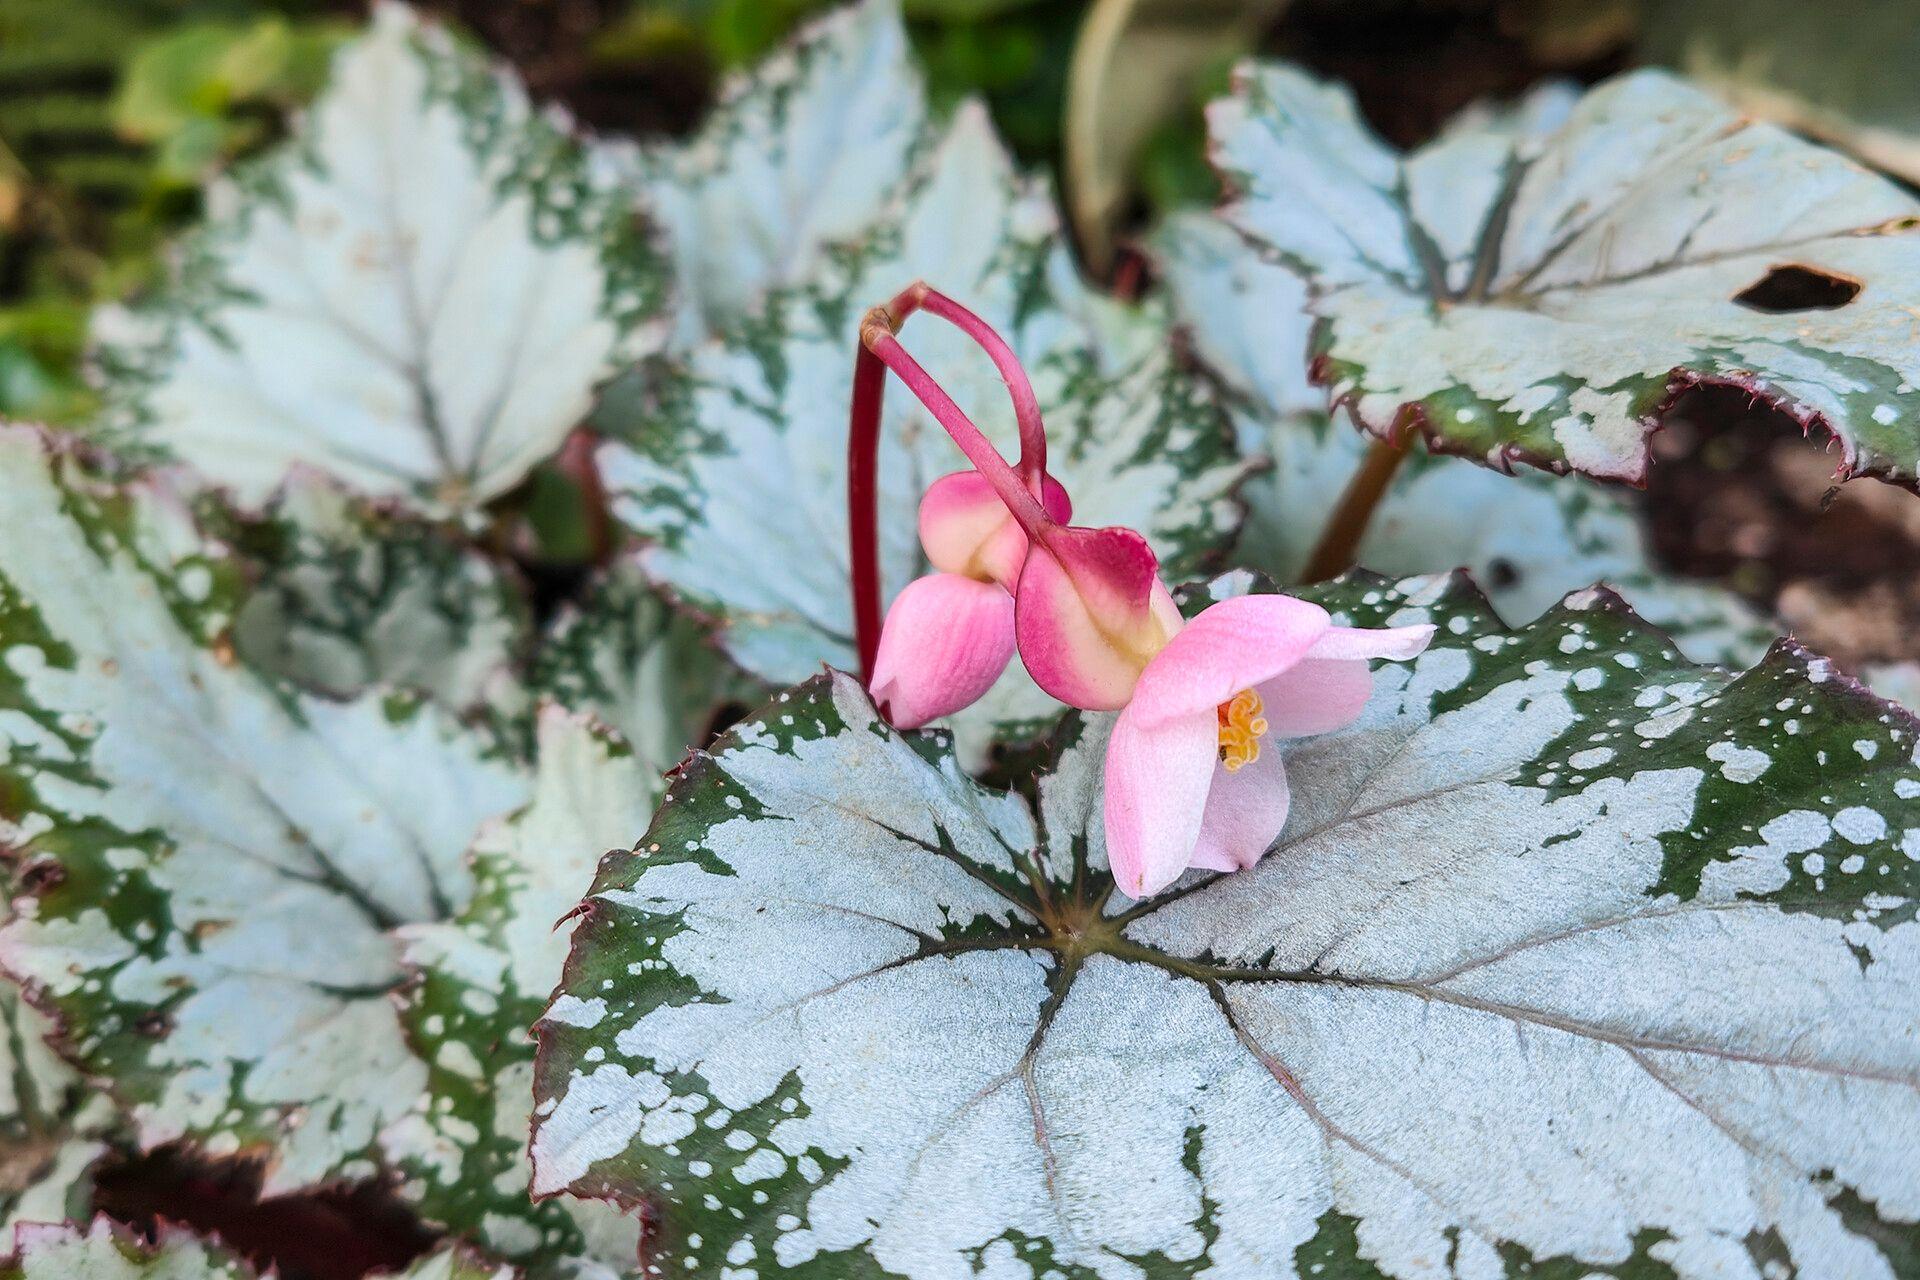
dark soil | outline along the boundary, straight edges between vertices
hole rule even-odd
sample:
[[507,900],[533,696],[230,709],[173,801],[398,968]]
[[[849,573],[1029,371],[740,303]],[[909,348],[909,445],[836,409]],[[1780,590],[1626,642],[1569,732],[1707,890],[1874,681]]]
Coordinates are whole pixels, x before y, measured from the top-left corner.
[[1920,659],[1920,495],[1871,478],[1838,480],[1839,445],[1817,436],[1809,440],[1785,414],[1749,404],[1743,392],[1716,388],[1692,394],[1654,441],[1655,465],[1650,469],[1646,508],[1655,552],[1667,567],[1685,575],[1720,581],[1780,616],[1794,636],[1845,666]]
[[418,7],[447,16],[478,36],[519,70],[536,98],[561,103],[588,125],[599,130],[643,136],[686,133],[697,122],[711,97],[718,73],[697,41],[666,42],[631,56],[612,56],[600,51],[600,38],[633,7],[628,0],[422,0]]
[[435,1240],[395,1198],[373,1185],[260,1200],[261,1170],[251,1162],[198,1159],[170,1147],[109,1165],[99,1176],[94,1207],[151,1238],[162,1222],[184,1225],[200,1235],[214,1237],[250,1260],[263,1274],[274,1267],[279,1280],[353,1280],[370,1272],[397,1269],[431,1248]]
[[1478,101],[1512,99],[1541,81],[1557,77],[1590,84],[1627,67],[1632,24],[1625,8],[1609,0],[1582,0],[1579,7],[1551,20],[1549,0],[1454,0],[1293,0],[1266,46],[1269,51],[1351,85],[1369,124],[1392,145],[1407,149],[1428,140],[1458,111]]

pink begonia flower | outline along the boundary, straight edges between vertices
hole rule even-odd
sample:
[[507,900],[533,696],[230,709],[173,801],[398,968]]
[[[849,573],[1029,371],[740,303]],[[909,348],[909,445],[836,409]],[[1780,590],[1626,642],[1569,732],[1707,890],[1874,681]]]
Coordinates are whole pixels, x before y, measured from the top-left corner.
[[[1354,722],[1371,694],[1370,658],[1410,659],[1427,647],[1431,625],[1374,630],[1335,626],[1320,606],[1278,594],[1222,600],[1185,623],[1159,576],[1157,556],[1134,529],[1070,527],[1064,501],[1043,486],[1045,443],[1037,402],[1011,350],[976,315],[918,283],[864,319],[856,364],[849,491],[856,618],[878,623],[873,477],[884,369],[900,377],[950,434],[976,470],[938,481],[921,506],[921,538],[938,572],[908,585],[887,612],[868,686],[896,725],[912,727],[971,703],[998,679],[1015,648],[1038,685],[1060,701],[1088,710],[1119,710],[1105,761],[1104,821],[1109,861],[1118,887],[1135,899],[1159,891],[1191,867],[1229,871],[1252,867],[1280,835],[1291,803],[1284,766],[1270,740],[1329,732]],[[902,318],[921,307],[951,320],[979,340],[1007,380],[1021,426],[1022,464],[1017,472],[893,336]]]
[[[908,583],[886,612],[869,689],[895,726],[909,730],[962,709],[983,696],[1001,675],[1015,651],[1015,605],[1012,593],[1026,557],[1027,537],[985,479],[974,470],[944,476],[930,485],[919,507],[920,541],[935,572]],[[1071,509],[1067,494],[1055,480],[1044,479],[1045,510],[1054,520],[1068,520]]]
[[1147,661],[1112,733],[1105,763],[1104,819],[1109,862],[1120,890],[1137,899],[1159,891],[1192,866],[1229,872],[1250,867],[1267,851],[1284,827],[1291,801],[1284,766],[1270,739],[1310,736],[1345,727],[1357,719],[1371,694],[1370,658],[1409,659],[1424,650],[1435,630],[1430,624],[1379,630],[1334,626],[1324,608],[1278,594],[1236,597],[1213,604],[1190,621]]

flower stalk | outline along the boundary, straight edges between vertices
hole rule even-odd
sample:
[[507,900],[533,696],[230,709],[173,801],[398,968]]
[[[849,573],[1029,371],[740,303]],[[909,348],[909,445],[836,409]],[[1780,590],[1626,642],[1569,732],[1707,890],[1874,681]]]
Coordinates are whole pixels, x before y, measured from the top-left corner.
[[[955,441],[970,462],[988,482],[1031,539],[1055,526],[1042,505],[1046,463],[1046,436],[1037,398],[1023,367],[1007,342],[977,314],[919,280],[882,306],[872,308],[862,319],[854,369],[848,441],[848,487],[851,575],[856,645],[863,681],[872,682],[883,618],[879,557],[877,468],[886,375],[890,371],[901,379]],[[1019,430],[1020,456],[1011,467],[954,401],[897,340],[898,329],[918,310],[952,323],[981,346],[1008,387]]]
[[1368,530],[1374,512],[1411,447],[1411,432],[1405,432],[1392,441],[1373,439],[1358,469],[1349,481],[1311,553],[1301,576],[1305,583],[1317,583],[1331,579],[1356,565],[1359,546]]

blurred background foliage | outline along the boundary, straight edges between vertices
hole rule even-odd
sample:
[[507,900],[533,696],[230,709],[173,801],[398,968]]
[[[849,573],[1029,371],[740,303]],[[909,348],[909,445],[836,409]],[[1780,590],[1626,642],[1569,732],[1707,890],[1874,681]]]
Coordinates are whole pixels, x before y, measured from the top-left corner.
[[[1413,145],[1472,100],[1511,95],[1550,75],[1591,82],[1642,59],[1676,64],[1757,107],[1844,143],[1854,127],[1868,160],[1902,171],[1900,141],[1920,134],[1920,29],[1909,3],[1845,0],[1814,8],[1777,0],[902,0],[936,97],[984,96],[1004,136],[1025,161],[1060,172],[1094,273],[1127,281],[1124,233],[1183,203],[1212,201],[1218,192],[1206,160],[1201,105],[1224,88],[1232,61],[1252,49],[1293,59],[1353,84],[1372,123],[1395,144]],[[330,49],[364,17],[369,0],[0,0],[0,415],[71,422],[91,407],[79,369],[89,308],[136,292],[152,277],[162,244],[196,213],[201,183],[223,166],[270,143],[323,80]],[[595,129],[642,137],[681,134],[695,125],[726,73],[752,64],[832,0],[418,0],[514,64],[537,97],[562,103]],[[1090,89],[1076,118],[1067,85],[1078,47]],[[1117,37],[1112,52],[1085,51],[1096,10]],[[1105,170],[1106,194],[1070,154],[1076,146]]]

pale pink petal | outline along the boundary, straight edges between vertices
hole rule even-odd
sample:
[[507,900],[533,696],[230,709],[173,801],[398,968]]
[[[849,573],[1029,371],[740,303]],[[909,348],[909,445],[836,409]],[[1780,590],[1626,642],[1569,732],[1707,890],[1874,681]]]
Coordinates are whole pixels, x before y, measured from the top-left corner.
[[1056,528],[1048,546],[1030,549],[1016,591],[1016,627],[1021,657],[1038,685],[1059,701],[1090,710],[1114,710],[1126,705],[1147,662],[1181,626],[1178,611],[1157,573],[1157,559],[1143,538],[1130,529]]
[[1372,678],[1369,664],[1363,659],[1333,659],[1307,658],[1280,675],[1257,686],[1271,734],[1282,739],[1328,733],[1352,723],[1361,714],[1371,694]]
[[1212,605],[1190,621],[1150,663],[1138,682],[1130,708],[1145,725],[1212,709],[1241,691],[1256,686],[1300,662],[1329,627],[1328,613],[1316,605],[1284,595],[1270,594],[1230,598]]
[[[919,535],[930,562],[938,571],[997,581],[1010,592],[1018,579],[1028,539],[983,475],[969,469],[941,477],[928,487],[919,507]],[[1063,522],[1070,518],[1071,504],[1063,487],[1047,476],[1042,489],[1045,509],[1053,519]]]
[[1397,628],[1374,629],[1331,626],[1313,646],[1307,656],[1326,659],[1375,658],[1403,660],[1412,658],[1424,651],[1436,630],[1431,623]]
[[953,574],[934,574],[911,581],[890,605],[881,634],[870,691],[877,705],[885,707],[892,722],[900,728],[914,728],[968,706],[986,692],[1003,672],[1014,651],[1013,600],[1000,586]]
[[1217,770],[1205,809],[1202,826],[1191,861],[1194,866],[1223,871],[1236,871],[1250,868],[1269,850],[1285,825],[1290,805],[1290,793],[1283,758],[1273,742],[1266,742],[1257,758],[1232,773],[1221,767]]
[[1178,878],[1189,865],[1216,772],[1218,735],[1217,721],[1210,707],[1206,714],[1178,719],[1149,728],[1139,725],[1129,709],[1118,716],[1105,759],[1104,819],[1108,859],[1118,888],[1133,899],[1145,898]]

